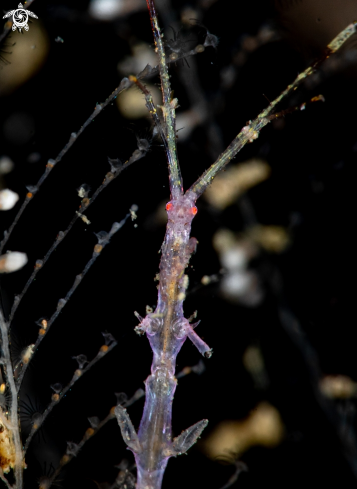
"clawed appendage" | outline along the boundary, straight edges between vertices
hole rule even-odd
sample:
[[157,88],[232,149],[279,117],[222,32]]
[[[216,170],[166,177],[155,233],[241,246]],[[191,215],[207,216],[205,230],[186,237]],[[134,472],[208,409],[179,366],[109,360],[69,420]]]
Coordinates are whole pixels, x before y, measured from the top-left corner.
[[174,438],[172,444],[171,448],[165,451],[165,455],[170,456],[177,456],[185,453],[197,442],[208,423],[208,420],[204,419],[196,423],[182,432],[178,437]]
[[[179,436],[173,439],[169,446],[164,448],[162,453],[164,458],[176,457],[177,456],[185,453],[197,442],[208,423],[208,420],[204,419],[196,423],[182,432]],[[139,456],[142,452],[142,448],[137,434],[128,414],[126,409],[119,404],[115,409],[115,413],[123,438],[129,449]]]
[[[185,336],[189,338],[201,354],[207,358],[212,356],[213,351],[197,334],[194,329],[201,321],[191,325],[187,319],[183,318],[183,319],[178,320],[173,324],[173,328],[176,332],[178,339],[182,339]],[[140,322],[134,329],[137,334],[142,335],[146,333],[152,336],[160,332],[160,326],[158,320],[158,315],[152,314],[148,315],[143,319],[135,310],[134,314]]]
[[134,453],[139,454],[143,451],[137,434],[128,414],[126,409],[119,404],[115,409],[115,413],[121,432],[123,439],[127,445]]

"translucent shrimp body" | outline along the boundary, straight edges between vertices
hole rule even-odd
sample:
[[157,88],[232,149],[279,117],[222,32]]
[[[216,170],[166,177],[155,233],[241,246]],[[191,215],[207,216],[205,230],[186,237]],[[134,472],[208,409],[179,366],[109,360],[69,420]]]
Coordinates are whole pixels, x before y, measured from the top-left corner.
[[117,406],[116,413],[125,441],[134,453],[138,472],[138,488],[157,489],[161,487],[162,478],[169,458],[185,452],[194,444],[207,424],[207,420],[202,420],[186,430],[179,436],[173,440],[171,430],[172,404],[177,382],[175,375],[176,357],[188,336],[202,354],[209,357],[212,353],[208,345],[201,340],[183,314],[183,305],[187,284],[184,273],[191,255],[195,249],[197,242],[195,238],[190,238],[191,226],[192,221],[197,212],[194,193],[188,193],[169,202],[166,206],[168,221],[160,265],[160,277],[158,295],[158,302],[155,312],[148,314],[136,329],[139,334],[146,333],[153,352],[153,359],[150,376],[146,380],[146,398],[143,415],[138,433],[136,433],[124,408]]

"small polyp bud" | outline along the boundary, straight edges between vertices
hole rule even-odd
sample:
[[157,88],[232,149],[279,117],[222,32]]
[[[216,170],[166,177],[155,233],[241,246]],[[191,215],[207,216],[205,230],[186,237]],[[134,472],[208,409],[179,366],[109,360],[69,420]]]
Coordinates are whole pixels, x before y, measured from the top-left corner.
[[98,254],[102,251],[103,248],[102,245],[98,244],[96,244],[94,248],[94,252]]
[[153,308],[148,305],[146,305],[146,314],[149,314],[153,312]]
[[79,378],[82,374],[83,373],[81,369],[76,369],[74,373],[74,377]]
[[138,218],[137,217],[136,211],[138,210],[138,206],[136,205],[132,205],[130,209],[129,210],[132,221],[133,221]]
[[43,417],[42,413],[36,412],[32,417],[32,423],[33,429],[37,429],[40,427],[42,423]]
[[7,210],[12,209],[18,200],[19,199],[19,195],[11,190],[9,189],[5,189],[0,191],[0,210]]
[[43,260],[37,260],[35,264],[35,268],[41,268],[43,265]]
[[14,272],[20,269],[27,263],[28,259],[26,254],[21,252],[9,252],[0,256],[0,273],[9,273]]
[[81,354],[80,355],[74,356],[71,358],[77,360],[79,367],[79,369],[83,369],[86,364],[89,363],[86,356],[87,355]]
[[69,454],[68,456],[67,454],[63,456],[60,461],[60,466],[66,465],[70,460]]
[[31,198],[36,192],[37,194],[38,188],[35,184],[35,186],[31,185],[28,185],[27,188],[29,193],[31,193]]
[[81,201],[81,206],[80,206],[81,208],[86,207],[89,205],[90,201],[90,199],[86,197]]
[[141,398],[141,397],[145,396],[145,392],[144,389],[140,388],[134,393],[134,394],[132,398],[131,399],[132,402],[134,402]]
[[33,344],[32,344],[28,346],[21,352],[21,360],[24,364],[28,364],[33,354],[35,345]]
[[[192,367],[192,372],[198,375],[200,375],[204,372],[206,368],[204,363],[201,359],[198,364]],[[212,354],[212,349],[211,352]]]
[[195,49],[196,53],[201,53],[205,50],[205,46],[201,45],[203,44],[198,44],[200,45],[197,45]]
[[60,394],[55,393],[53,395],[52,393],[51,399],[53,402],[57,402],[58,401],[60,396],[58,395]]
[[50,385],[51,389],[57,394],[59,394],[62,390],[62,384],[58,383],[57,383]]
[[42,318],[37,321],[36,320],[36,324],[37,324],[42,328],[46,330],[48,325],[48,323],[46,319],[44,318]]
[[89,418],[88,419],[88,420],[92,428],[95,429],[97,428],[100,422],[100,419],[98,417],[94,416]]
[[74,284],[76,286],[78,286],[81,281],[83,277],[83,276],[84,275],[80,274],[76,276]]
[[135,149],[128,161],[128,164],[134,163],[136,161],[142,158],[146,153],[137,149]]
[[89,185],[84,183],[77,189],[78,195],[78,196],[82,198],[87,197],[90,190],[90,186]]
[[116,341],[112,334],[111,334],[107,332],[102,332],[103,338],[104,336],[105,344],[106,345],[108,346],[112,343]]
[[47,168],[51,169],[55,166],[56,162],[54,159],[49,159],[46,166]]
[[105,352],[106,354],[109,348],[107,345],[102,345],[100,349],[98,354],[101,355],[105,354]]
[[108,157],[108,161],[111,167],[111,171],[113,175],[114,174],[122,168],[123,164],[120,160],[119,158],[113,159],[112,159]]
[[4,394],[6,388],[6,384],[4,383],[3,382],[0,386],[0,395]]
[[117,399],[117,405],[124,405],[128,400],[128,398],[126,394],[122,392],[123,393],[115,393],[115,395]]
[[82,214],[77,211],[76,210],[76,214],[81,218],[84,223],[89,225],[91,222],[86,216]]
[[45,329],[41,328],[39,331],[39,335],[41,336],[45,335],[46,331]]
[[68,455],[77,456],[78,453],[80,448],[79,447],[76,443],[72,442],[67,442],[67,446],[66,453]]
[[58,302],[57,306],[57,310],[61,310],[66,304],[67,301],[64,299],[60,299]]
[[88,428],[85,433],[84,438],[87,439],[91,437],[91,435],[92,437],[94,433],[94,429],[92,428]]
[[206,40],[205,38],[204,45],[206,47],[212,46],[215,50],[216,49],[218,44],[218,37],[214,35],[207,31]]

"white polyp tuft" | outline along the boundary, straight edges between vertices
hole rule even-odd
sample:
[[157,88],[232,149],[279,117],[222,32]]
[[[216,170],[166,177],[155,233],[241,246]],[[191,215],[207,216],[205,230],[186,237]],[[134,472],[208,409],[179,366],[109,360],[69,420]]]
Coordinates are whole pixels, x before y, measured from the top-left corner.
[[120,13],[120,2],[116,2],[113,0],[93,0],[90,4],[89,10],[91,15],[96,18],[102,20],[112,20],[112,18]]
[[10,273],[16,271],[20,269],[27,263],[28,259],[26,254],[21,252],[8,252],[0,257],[0,273]]
[[0,210],[8,210],[14,207],[19,198],[18,194],[9,189],[5,189],[0,191]]
[[91,0],[89,7],[89,12],[91,16],[101,21],[112,21],[116,18],[143,9],[145,5],[141,0]]

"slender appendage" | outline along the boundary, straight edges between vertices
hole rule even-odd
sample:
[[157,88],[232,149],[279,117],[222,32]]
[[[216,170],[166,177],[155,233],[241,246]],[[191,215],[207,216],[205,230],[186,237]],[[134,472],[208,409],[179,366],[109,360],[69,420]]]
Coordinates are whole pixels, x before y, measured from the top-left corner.
[[[68,302],[79,285],[87,273],[100,255],[104,248],[109,242],[111,238],[125,223],[130,216],[128,213],[120,223],[113,223],[111,230],[107,233],[97,233],[98,241],[93,250],[92,258],[88,261],[81,274],[77,275],[73,285],[64,298],[59,300],[55,311],[47,323],[46,329],[41,328],[33,348],[33,354],[37,351],[40,344],[48,333],[52,325]],[[16,381],[16,387],[19,393],[26,371],[29,365],[29,362],[23,364],[22,368]]]
[[348,26],[339,34],[335,38],[327,47],[327,51],[324,56],[297,76],[293,83],[288,86],[277,98],[252,121],[246,126],[242,130],[227,148],[220,156],[203,174],[190,188],[189,191],[194,192],[198,198],[204,191],[214,178],[236,155],[245,145],[247,142],[251,142],[258,137],[260,132],[272,119],[271,114],[273,110],[281,101],[284,98],[297,88],[307,77],[313,74],[318,66],[331,54],[337,51],[356,31],[357,22],[354,22]]
[[247,126],[245,126],[237,136],[220,156],[202,175],[190,188],[189,191],[193,193],[198,197],[202,195],[205,190],[215,177],[236,155],[248,142],[251,142],[258,137],[260,131],[264,127],[271,121],[267,118],[261,118],[260,115]]
[[23,449],[24,457],[34,436],[42,426],[48,416],[52,411],[67,394],[67,392],[71,390],[76,382],[80,379],[101,359],[106,355],[110,353],[117,344],[113,337],[105,341],[105,344],[101,346],[98,353],[84,368],[83,364],[80,368],[76,369],[71,380],[59,393],[55,392],[50,403],[42,414],[39,422],[33,424],[31,431],[28,436]]
[[175,109],[175,101],[171,99],[171,89],[167,64],[161,31],[159,26],[154,4],[154,0],[147,0],[147,5],[149,10],[155,45],[155,49],[159,58],[159,68],[163,101],[162,109],[166,132],[165,137],[168,146],[168,150],[167,154],[169,170],[169,176],[171,196],[174,200],[183,194],[183,184],[177,155],[176,140]]

